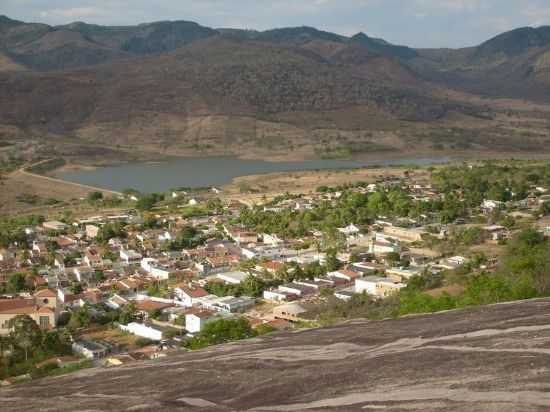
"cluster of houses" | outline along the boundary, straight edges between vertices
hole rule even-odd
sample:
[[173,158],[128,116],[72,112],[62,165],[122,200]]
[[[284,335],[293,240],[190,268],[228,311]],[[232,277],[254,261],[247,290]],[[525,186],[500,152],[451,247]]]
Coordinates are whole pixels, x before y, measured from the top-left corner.
[[[55,329],[62,314],[86,306],[98,311],[121,310],[133,304],[139,316],[137,320],[118,326],[125,332],[157,342],[163,342],[176,331],[179,335],[190,336],[200,332],[209,322],[240,316],[246,316],[254,326],[269,323],[278,329],[307,318],[307,306],[321,300],[329,294],[343,300],[349,300],[356,294],[366,294],[378,299],[387,298],[406,286],[408,280],[417,275],[458,268],[469,261],[464,256],[443,257],[429,249],[422,248],[422,243],[427,235],[443,238],[448,235],[448,226],[407,220],[388,219],[382,216],[366,228],[351,224],[337,229],[345,241],[345,247],[337,256],[342,268],[312,278],[283,282],[263,290],[259,296],[217,296],[207,291],[217,284],[232,290],[253,277],[272,280],[294,267],[316,262],[325,263],[327,256],[315,246],[322,234],[313,231],[308,239],[283,239],[272,233],[260,233],[230,223],[244,205],[233,202],[226,207],[227,215],[203,216],[185,219],[175,214],[161,213],[156,216],[158,224],[153,228],[144,228],[144,218],[134,211],[116,215],[95,216],[68,222],[50,221],[25,229],[27,245],[14,244],[0,250],[0,285],[7,286],[15,273],[24,273],[25,288],[35,293],[13,293],[0,298],[0,335],[9,333],[11,318],[23,314],[28,315],[43,329]],[[316,193],[299,199],[285,199],[265,207],[266,211],[278,212],[284,209],[305,210],[315,208],[318,201],[337,201],[342,192]],[[73,344],[74,353],[92,359],[103,357],[112,350],[102,342],[78,341]],[[182,228],[192,226],[205,241],[196,247],[176,250],[170,246]],[[429,186],[412,183],[405,187],[416,200],[429,200],[441,196]],[[125,237],[111,237],[106,243],[97,241],[103,226],[118,221],[125,227]],[[507,228],[489,224],[483,228],[494,241],[510,235]],[[378,184],[351,189],[368,193],[381,189]],[[492,201],[484,201],[482,211],[504,206]],[[383,182],[387,185],[403,184],[399,180]],[[269,310],[257,310],[259,302]],[[251,266],[241,264],[250,261],[255,263]]]

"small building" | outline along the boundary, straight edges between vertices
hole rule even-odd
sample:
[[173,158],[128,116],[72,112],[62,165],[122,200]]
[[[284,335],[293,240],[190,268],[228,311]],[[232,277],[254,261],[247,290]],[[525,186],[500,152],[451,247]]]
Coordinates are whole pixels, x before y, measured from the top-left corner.
[[356,279],[355,284],[355,293],[362,293],[364,292],[370,295],[375,296],[377,295],[377,286],[379,282],[387,280],[383,277],[373,276],[368,276],[360,279]]
[[85,228],[86,237],[90,239],[94,239],[98,236],[99,232],[99,227],[95,225],[86,225]]
[[185,319],[186,330],[190,333],[197,333],[201,331],[207,323],[221,319],[224,317],[222,314],[208,310],[202,310],[197,312],[193,312],[186,314]]
[[99,253],[96,249],[90,248],[85,252],[84,261],[88,266],[94,268],[101,268],[103,263],[101,255]]
[[346,301],[351,300],[354,294],[355,294],[354,289],[354,287],[344,289],[335,291],[334,293],[334,297],[338,298],[338,299]]
[[248,274],[244,272],[240,271],[235,271],[231,272],[217,273],[216,277],[224,282],[224,283],[229,284],[235,285],[239,284],[247,278]]
[[192,288],[185,284],[179,284],[174,287],[174,293],[176,300],[182,302],[184,306],[191,307],[197,303],[197,299],[202,298],[209,295],[207,291],[200,287]]
[[355,271],[347,269],[341,269],[339,270],[327,273],[327,277],[332,278],[341,279],[346,282],[352,282],[356,279],[361,277],[361,274]]
[[404,228],[396,226],[384,226],[383,229],[384,234],[394,237],[403,242],[415,242],[422,241],[427,232],[421,228]]
[[58,221],[47,221],[42,224],[43,229],[59,232],[66,230],[68,227],[68,225],[62,222]]
[[379,298],[383,298],[387,297],[405,287],[407,286],[400,282],[392,280],[393,279],[374,276],[370,276],[363,278],[355,280],[355,293],[362,293],[364,292],[371,296]]
[[130,249],[126,250],[127,249],[121,249],[119,254],[122,261],[123,261],[128,265],[135,265],[140,264],[140,263],[142,259],[142,255],[139,253],[135,251]]
[[91,360],[98,359],[105,357],[109,351],[109,348],[106,346],[97,342],[86,340],[82,340],[73,342],[72,347],[73,352],[86,358]]
[[299,297],[295,294],[291,293],[277,289],[270,289],[268,290],[264,290],[263,295],[263,299],[270,301],[279,302],[296,300]]
[[307,310],[297,303],[291,303],[279,306],[278,306],[273,309],[273,314],[275,319],[279,319],[286,320],[292,322],[296,322],[304,320],[303,315],[307,313]]

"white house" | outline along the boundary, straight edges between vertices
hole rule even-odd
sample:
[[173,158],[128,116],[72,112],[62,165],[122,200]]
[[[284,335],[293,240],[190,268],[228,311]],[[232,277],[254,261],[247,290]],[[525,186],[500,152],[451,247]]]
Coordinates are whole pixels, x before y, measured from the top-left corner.
[[73,272],[77,280],[80,282],[86,281],[92,278],[96,271],[92,268],[87,266],[79,266],[74,268],[73,267]]
[[218,297],[214,295],[208,295],[203,297],[195,299],[195,302],[205,309],[217,312],[228,313],[241,312],[255,304],[255,298],[244,296],[238,297],[230,296]]
[[347,282],[351,282],[360,277],[361,275],[360,273],[347,269],[341,269],[336,271],[330,272],[327,273],[327,277],[331,278],[340,279]]
[[360,229],[356,226],[353,224],[351,224],[343,228],[338,228],[338,230],[341,234],[342,233],[348,237],[350,237],[358,235],[360,233]]
[[188,332],[192,333],[196,333],[200,332],[207,323],[220,319],[224,316],[219,313],[214,312],[207,310],[203,310],[199,312],[190,313],[186,314],[185,319],[185,327]]
[[377,283],[386,280],[385,278],[376,276],[366,276],[368,277],[360,278],[355,280],[355,293],[361,293],[365,292],[370,295],[377,296]]
[[146,271],[148,273],[150,273],[154,264],[158,262],[156,259],[152,258],[143,258],[141,261],[140,265],[142,269]]
[[114,294],[113,296],[108,299],[105,303],[107,306],[113,309],[119,309],[128,304],[130,302],[117,294]]
[[160,280],[168,280],[170,276],[171,270],[167,268],[156,265],[151,267],[151,271],[150,273],[153,278]]
[[504,205],[504,202],[492,200],[484,200],[481,205],[481,209],[482,209],[487,212],[490,212],[496,209],[502,209]]
[[133,250],[129,249],[121,249],[119,253],[120,255],[121,260],[123,260],[126,264],[131,265],[140,263],[142,259],[142,255],[139,253]]
[[356,279],[355,284],[355,293],[361,293],[365,292],[369,295],[380,298],[385,298],[407,286],[400,282],[394,281],[388,278],[384,278],[375,276],[369,276],[364,278]]
[[272,289],[268,290],[264,290],[263,295],[263,299],[270,301],[281,302],[296,299],[297,295],[284,291],[277,289]]
[[174,293],[176,300],[180,301],[183,305],[187,307],[191,307],[197,303],[198,303],[197,299],[206,297],[210,294],[202,288],[193,288],[188,286],[184,284],[179,284],[174,287]]
[[266,233],[262,234],[263,243],[269,245],[276,246],[280,245],[285,242],[281,239],[275,234],[269,234]]
[[396,240],[382,235],[377,233],[373,239],[369,247],[369,253],[376,255],[385,255],[391,253],[400,253],[401,249],[399,244]]
[[400,267],[392,267],[394,268],[390,268],[386,269],[386,275],[392,275],[399,278],[400,279],[409,279],[422,273],[423,267],[406,268]]

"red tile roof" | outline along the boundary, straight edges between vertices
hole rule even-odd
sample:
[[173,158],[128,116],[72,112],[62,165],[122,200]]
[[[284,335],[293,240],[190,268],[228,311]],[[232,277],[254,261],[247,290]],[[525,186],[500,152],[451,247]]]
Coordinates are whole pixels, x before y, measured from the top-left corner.
[[182,284],[175,286],[180,289],[181,289],[184,293],[192,298],[198,298],[206,296],[209,294],[207,291],[202,288],[191,288],[184,284]]
[[140,302],[136,305],[138,310],[140,311],[144,311],[148,312],[156,310],[162,310],[172,306],[174,305],[166,303],[151,301],[153,300],[145,300]]
[[57,295],[55,291],[51,289],[47,288],[48,289],[43,289],[39,291],[37,291],[34,295],[34,297],[40,297],[47,298],[45,297],[53,298],[57,297]]
[[34,300],[26,299],[0,299],[0,314],[27,314],[34,313],[37,309]]

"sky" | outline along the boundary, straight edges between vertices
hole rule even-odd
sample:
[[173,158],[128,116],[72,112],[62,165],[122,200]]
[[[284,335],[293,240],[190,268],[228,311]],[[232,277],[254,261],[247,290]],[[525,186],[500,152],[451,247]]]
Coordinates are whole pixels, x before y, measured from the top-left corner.
[[0,13],[19,20],[45,23],[55,25],[79,21],[107,25],[128,25],[163,20],[189,20],[214,28],[227,27],[263,30],[274,28],[306,25],[345,35],[352,35],[361,31],[371,36],[383,38],[393,43],[416,47],[464,47],[476,45],[500,33],[517,27],[550,25],[550,0],[0,0]]

